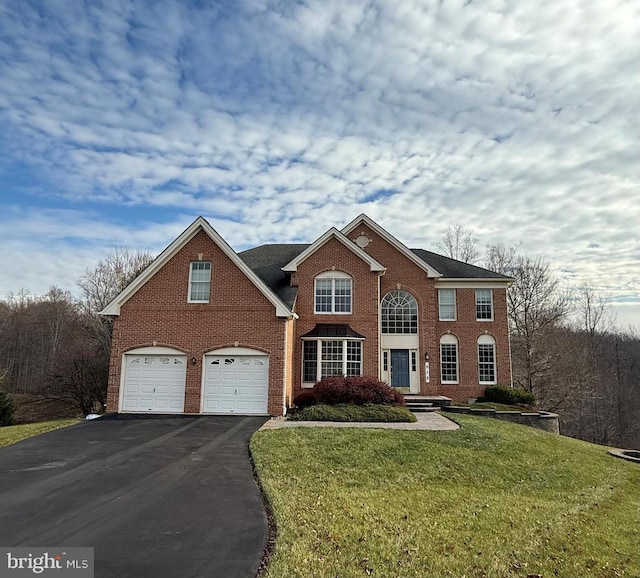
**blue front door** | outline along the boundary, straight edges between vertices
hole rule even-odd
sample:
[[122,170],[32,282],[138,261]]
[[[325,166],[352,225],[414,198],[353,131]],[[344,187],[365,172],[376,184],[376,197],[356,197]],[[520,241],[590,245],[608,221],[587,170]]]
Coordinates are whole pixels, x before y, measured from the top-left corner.
[[410,387],[409,368],[409,350],[405,349],[393,349],[390,351],[391,355],[391,387],[406,388]]

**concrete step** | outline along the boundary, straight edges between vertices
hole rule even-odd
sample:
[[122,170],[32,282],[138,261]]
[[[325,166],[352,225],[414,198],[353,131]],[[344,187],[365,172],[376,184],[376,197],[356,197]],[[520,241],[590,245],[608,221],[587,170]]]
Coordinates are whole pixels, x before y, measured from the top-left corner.
[[434,396],[412,395],[405,395],[404,398],[407,406],[411,406],[415,404],[429,404],[440,407],[449,406],[452,404],[452,399],[444,396]]

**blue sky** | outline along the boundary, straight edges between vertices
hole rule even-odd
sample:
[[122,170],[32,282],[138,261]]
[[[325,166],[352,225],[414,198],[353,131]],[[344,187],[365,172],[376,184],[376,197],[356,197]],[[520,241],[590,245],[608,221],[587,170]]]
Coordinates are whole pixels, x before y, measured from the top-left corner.
[[25,288],[38,295],[54,284],[74,291],[77,278],[117,245],[159,252],[201,213],[237,251],[264,242],[310,242],[332,226],[341,227],[363,211],[409,246],[434,249],[447,225],[460,224],[474,232],[482,244],[518,244],[526,254],[546,257],[566,284],[589,282],[614,301],[619,325],[640,324],[640,190],[639,185],[640,5],[636,0],[478,1],[268,1],[208,2],[204,1],[102,2],[9,0],[0,7],[0,296]]

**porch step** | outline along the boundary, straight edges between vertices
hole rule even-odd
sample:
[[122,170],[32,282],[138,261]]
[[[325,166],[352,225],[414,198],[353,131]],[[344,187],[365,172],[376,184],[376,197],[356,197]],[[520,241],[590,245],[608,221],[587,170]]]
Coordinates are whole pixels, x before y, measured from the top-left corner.
[[452,399],[444,396],[432,396],[410,395],[405,395],[404,398],[408,409],[412,411],[436,411],[441,407],[450,406],[452,403]]
[[422,404],[420,403],[407,403],[407,407],[410,411],[414,413],[419,412],[434,412],[440,410],[440,406],[435,406],[429,403]]

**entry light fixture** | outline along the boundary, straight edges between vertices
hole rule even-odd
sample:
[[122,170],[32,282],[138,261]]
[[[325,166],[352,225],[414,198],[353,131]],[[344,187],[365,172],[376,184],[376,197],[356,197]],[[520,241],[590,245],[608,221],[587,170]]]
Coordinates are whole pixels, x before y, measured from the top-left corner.
[[429,361],[429,354],[426,352],[425,351],[424,358],[425,362],[428,361]]
[[194,357],[192,357],[191,360],[192,365],[194,365],[194,367],[197,363],[197,359]]

